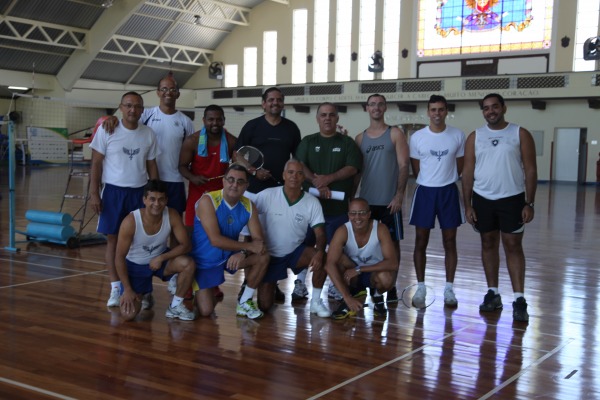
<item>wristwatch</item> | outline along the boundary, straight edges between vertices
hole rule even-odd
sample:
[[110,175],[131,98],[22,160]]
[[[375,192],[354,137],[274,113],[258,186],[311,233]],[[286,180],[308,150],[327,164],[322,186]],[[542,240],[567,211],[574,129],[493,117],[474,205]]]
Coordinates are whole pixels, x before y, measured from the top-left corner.
[[534,206],[534,204],[532,201],[531,203],[528,203],[524,204],[532,208],[533,210]]
[[257,170],[255,170],[251,172],[252,177],[253,176],[256,176],[257,174]]
[[357,273],[357,274],[361,274],[361,267],[359,266],[357,266],[356,265],[355,270]]
[[246,259],[248,256],[248,251],[245,249],[243,249],[239,252],[245,256]]

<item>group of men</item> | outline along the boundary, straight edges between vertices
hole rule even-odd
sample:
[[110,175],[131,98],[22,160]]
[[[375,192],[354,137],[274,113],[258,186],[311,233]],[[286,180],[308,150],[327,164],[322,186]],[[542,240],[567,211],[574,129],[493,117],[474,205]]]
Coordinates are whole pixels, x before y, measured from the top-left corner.
[[[292,297],[295,301],[309,295],[304,280],[308,270],[312,271],[312,293],[309,311],[321,317],[346,318],[362,308],[366,289],[370,289],[375,315],[386,315],[384,292],[388,302],[397,300],[396,282],[400,259],[399,241],[403,236],[401,209],[411,164],[418,181],[409,222],[417,228],[414,258],[418,287],[411,301],[416,308],[426,307],[425,256],[430,230],[438,217],[446,256],[445,305],[457,306],[453,283],[457,263],[456,232],[464,218],[456,183],[462,173],[466,219],[481,232],[483,261],[489,288],[480,309],[488,312],[502,307],[498,286],[498,249],[501,236],[515,293],[514,316],[517,321],[528,318],[523,294],[524,258],[521,246],[523,224],[532,220],[536,177],[534,143],[528,131],[504,121],[506,108],[500,95],[487,95],[482,106],[487,125],[466,138],[460,130],[446,126],[447,104],[443,96],[432,96],[428,105],[430,126],[411,135],[410,147],[402,130],[385,124],[386,100],[381,94],[370,95],[365,106],[371,124],[354,139],[337,131],[339,117],[336,105],[324,102],[317,109],[318,132],[302,139],[297,125],[282,116],[284,95],[276,86],[265,91],[262,99],[263,115],[246,123],[237,139],[225,130],[224,109],[213,104],[205,108],[202,129],[194,133],[190,119],[174,107],[180,91],[171,75],[161,80],[157,89],[161,105],[144,111],[142,96],[130,91],[121,98],[122,121],[113,118],[98,131],[92,142],[93,153],[90,204],[100,214],[98,231],[107,235],[106,262],[112,287],[108,307],[120,306],[123,317],[132,320],[140,310],[153,307],[152,276],[173,281],[173,298],[165,316],[185,320],[212,314],[226,274],[244,270],[245,282],[239,295],[236,313],[253,319],[262,317],[280,294],[276,282],[287,278],[289,268],[297,275]],[[243,146],[254,146],[264,153],[264,165],[256,170],[236,162],[236,150]],[[339,293],[341,304],[331,313],[321,296],[327,275]],[[509,221],[505,213],[516,213],[516,202],[505,199],[524,200],[527,193],[522,219]],[[195,287],[195,314],[182,301],[191,285]],[[507,165],[506,175],[493,174],[499,165]],[[525,174],[517,177],[518,165],[523,165]],[[184,178],[190,183],[186,202]],[[315,196],[306,192],[311,186]]]

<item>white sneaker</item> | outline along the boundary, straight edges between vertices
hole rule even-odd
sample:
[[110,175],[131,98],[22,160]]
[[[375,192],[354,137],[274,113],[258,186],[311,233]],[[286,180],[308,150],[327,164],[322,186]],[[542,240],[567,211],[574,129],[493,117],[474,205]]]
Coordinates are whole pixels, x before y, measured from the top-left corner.
[[328,298],[338,301],[340,301],[344,298],[343,297],[333,283],[330,283],[328,287]]
[[324,304],[322,299],[319,299],[317,303],[311,302],[310,311],[311,314],[316,314],[320,317],[324,318],[328,318],[331,316],[331,312],[329,310]]
[[111,291],[110,296],[107,302],[107,307],[119,307],[120,305],[120,288],[112,288]]
[[447,306],[452,307],[456,307],[458,303],[456,297],[452,288],[446,288],[444,292],[444,304]]
[[165,314],[167,318],[177,318],[181,320],[188,321],[194,320],[195,316],[194,312],[190,311],[182,302],[178,306],[174,307],[169,306]]
[[258,308],[251,298],[244,303],[238,303],[236,310],[238,316],[244,316],[250,319],[256,319],[260,318],[264,315],[262,311],[258,309]]
[[292,293],[292,300],[300,300],[306,298],[308,295],[308,291],[306,286],[305,283],[298,279],[294,281],[294,289]]
[[168,287],[167,288],[171,295],[175,295],[177,288],[177,278],[178,274],[174,274],[168,283]]
[[412,299],[412,305],[417,308],[421,309],[426,307],[426,288],[424,287],[418,287],[418,288]]
[[141,308],[144,310],[148,310],[152,309],[155,303],[155,300],[151,292],[150,292],[143,295],[141,303]]

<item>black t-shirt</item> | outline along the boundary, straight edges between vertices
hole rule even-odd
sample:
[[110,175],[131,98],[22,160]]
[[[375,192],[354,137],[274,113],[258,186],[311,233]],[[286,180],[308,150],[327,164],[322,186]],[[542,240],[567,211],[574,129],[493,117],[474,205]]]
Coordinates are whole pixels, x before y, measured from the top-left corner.
[[263,181],[259,180],[254,177],[250,177],[250,184],[248,190],[253,193],[257,193],[267,188],[278,186],[277,181],[283,184],[283,180],[282,175],[285,164],[295,152],[297,147],[301,140],[300,130],[295,123],[285,118],[276,126],[271,125],[266,119],[264,115],[247,122],[242,129],[236,142],[235,149],[236,150],[243,146],[249,145],[257,148],[264,154],[264,163],[263,168],[269,170],[274,178]]

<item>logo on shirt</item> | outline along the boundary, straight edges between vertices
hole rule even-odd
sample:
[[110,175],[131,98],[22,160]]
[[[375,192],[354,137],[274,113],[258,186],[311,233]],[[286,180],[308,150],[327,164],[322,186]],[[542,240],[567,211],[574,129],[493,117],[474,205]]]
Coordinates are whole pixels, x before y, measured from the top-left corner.
[[227,220],[227,224],[229,225],[233,225],[234,221],[234,219],[232,215],[228,215]]
[[180,122],[179,121],[175,121],[174,123],[175,127],[179,127],[180,126]]
[[491,142],[494,147],[498,145],[499,141],[498,139],[495,139],[491,141]]
[[367,264],[372,258],[372,256],[362,257],[358,256],[357,259],[363,264]]
[[369,154],[371,151],[384,150],[385,146],[386,145],[380,145],[376,146],[368,146],[367,151],[366,149],[366,154]]
[[161,246],[158,245],[154,246],[142,246],[143,250],[147,251],[149,255],[153,255],[152,254],[156,249],[160,247]]
[[341,152],[341,148],[340,147],[336,147],[332,149],[332,152]]
[[320,146],[315,146],[315,152],[319,152],[320,150]]
[[301,224],[304,220],[304,216],[300,214],[295,214],[294,219],[296,223]]
[[161,119],[156,117],[153,117],[151,120],[151,122],[161,122]]
[[438,151],[430,150],[431,155],[436,156],[438,159],[438,161],[441,161],[441,158],[444,156],[448,155],[449,151],[447,148],[446,150],[440,151]]
[[123,148],[123,152],[127,155],[128,155],[130,160],[132,160],[134,156],[140,153],[140,148],[134,149],[128,149],[124,147]]

